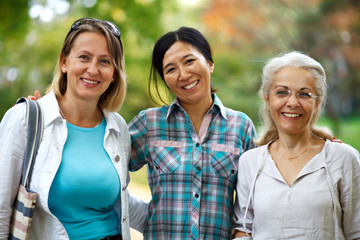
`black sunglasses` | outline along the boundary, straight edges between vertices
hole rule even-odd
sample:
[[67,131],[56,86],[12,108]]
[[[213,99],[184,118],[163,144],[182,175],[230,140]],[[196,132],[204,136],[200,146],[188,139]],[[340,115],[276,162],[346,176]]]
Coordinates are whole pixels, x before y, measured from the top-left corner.
[[82,18],[77,20],[72,24],[71,28],[71,32],[73,30],[78,30],[81,26],[86,25],[94,26],[92,25],[95,23],[100,23],[104,25],[107,29],[111,31],[114,35],[116,37],[120,40],[121,33],[120,32],[119,28],[113,23],[109,21],[103,20],[99,20],[92,18]]

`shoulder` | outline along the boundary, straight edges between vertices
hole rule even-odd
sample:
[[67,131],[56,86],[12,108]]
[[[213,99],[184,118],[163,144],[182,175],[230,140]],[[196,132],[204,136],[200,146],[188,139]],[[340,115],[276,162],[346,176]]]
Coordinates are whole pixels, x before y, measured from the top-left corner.
[[226,107],[223,108],[227,119],[232,122],[235,122],[241,125],[242,126],[249,127],[253,128],[254,126],[252,121],[248,115],[243,112]]
[[119,113],[115,112],[109,112],[108,114],[110,118],[111,118],[116,121],[117,124],[120,125],[126,125],[126,121],[124,119]]
[[360,162],[360,158],[359,151],[354,148],[348,144],[344,143],[334,142],[332,142],[328,140],[325,145],[325,149],[326,161],[337,165],[339,164],[345,167],[347,167],[346,166],[351,168],[355,166],[359,167]]
[[119,113],[115,112],[110,112],[104,111],[104,115],[107,123],[107,128],[112,129],[114,129],[121,132],[122,133],[124,133],[128,135],[128,130],[126,122],[122,116]]
[[168,108],[168,106],[164,106],[160,108],[149,108],[141,111],[130,121],[129,125],[132,125],[139,122],[147,121],[147,119],[152,119],[156,118],[160,116],[162,112],[166,112]]
[[7,110],[1,121],[2,123],[11,124],[18,124],[19,121],[25,122],[26,114],[26,104],[24,103],[18,103],[20,104],[15,104],[14,106]]
[[247,159],[256,157],[266,155],[264,154],[268,154],[268,144],[254,148],[250,149],[243,153],[240,157],[240,159]]
[[268,155],[268,145],[264,145],[262,146],[261,146],[254,148],[248,150],[242,154],[241,154],[239,162],[239,166],[244,166],[242,167],[249,166],[247,167],[255,166],[259,166],[264,160]]
[[359,151],[357,150],[353,147],[348,144],[344,143],[334,142],[332,142],[328,140],[326,143],[325,147],[326,147],[325,151],[328,153],[331,153],[331,155],[336,156],[348,156],[359,157]]

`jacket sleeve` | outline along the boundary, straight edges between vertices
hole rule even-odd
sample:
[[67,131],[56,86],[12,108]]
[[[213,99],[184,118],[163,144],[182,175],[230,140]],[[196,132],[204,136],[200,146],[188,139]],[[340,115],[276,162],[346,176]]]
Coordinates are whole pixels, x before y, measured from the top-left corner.
[[27,129],[25,125],[25,113],[26,109],[25,104],[18,104],[7,111],[0,124],[0,239],[7,239],[8,237],[10,221],[12,211],[12,207],[20,182],[24,154],[26,141]]

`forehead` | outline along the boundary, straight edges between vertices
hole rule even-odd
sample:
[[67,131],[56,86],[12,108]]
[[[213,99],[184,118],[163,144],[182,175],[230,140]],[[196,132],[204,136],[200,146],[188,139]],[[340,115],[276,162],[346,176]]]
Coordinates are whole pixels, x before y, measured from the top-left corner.
[[181,41],[177,41],[172,45],[171,46],[166,52],[163,59],[163,64],[167,63],[171,61],[177,60],[178,58],[182,58],[185,56],[190,54],[198,57],[203,56],[201,52],[196,48],[190,44]]
[[73,44],[72,49],[92,49],[96,50],[109,52],[109,48],[107,40],[104,34],[103,34],[99,32],[82,32],[75,38]]
[[273,87],[280,86],[285,86],[289,88],[304,88],[304,87],[313,89],[315,85],[315,80],[314,78],[308,70],[302,68],[294,67],[290,66],[292,67],[285,67],[280,70],[276,73],[274,75],[274,79],[272,85]]

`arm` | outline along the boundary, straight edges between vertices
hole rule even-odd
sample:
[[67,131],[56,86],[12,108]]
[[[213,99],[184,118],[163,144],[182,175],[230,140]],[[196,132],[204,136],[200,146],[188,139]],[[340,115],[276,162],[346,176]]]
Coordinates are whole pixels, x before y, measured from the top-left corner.
[[147,133],[146,124],[146,114],[144,111],[135,116],[135,118],[128,124],[129,131],[131,138],[131,150],[129,166],[129,170],[132,171],[136,171],[140,169],[143,165],[147,164],[145,155],[146,153],[146,137]]
[[353,150],[348,154],[342,154],[341,157],[346,158],[345,163],[343,170],[343,179],[339,182],[340,188],[340,201],[342,209],[343,214],[342,225],[344,229],[344,234],[346,239],[360,239],[360,175],[360,156],[358,151],[354,149],[350,149]]
[[130,226],[131,228],[135,229],[140,232],[143,233],[145,228],[148,212],[148,203],[128,193],[129,199],[129,206]]
[[4,116],[0,124],[0,239],[7,239],[9,231],[10,221],[12,210],[12,206],[17,193],[18,187],[19,187],[26,141],[26,134],[27,130],[25,124],[25,113],[26,109],[24,104],[19,104],[10,109]]
[[[249,168],[249,164],[247,164],[247,161],[251,161],[251,159],[247,158],[244,154],[240,156],[238,176],[236,190],[236,197],[235,201],[233,230],[234,234],[233,237],[242,237],[249,236],[245,233],[248,232],[250,236],[252,229],[252,221],[254,216],[253,213],[252,200],[251,202],[252,196],[249,202],[249,197],[251,193],[252,189],[251,172]],[[246,219],[244,220],[245,214],[247,208]],[[244,221],[245,221],[246,226],[244,226]]]
[[247,129],[247,131],[244,131],[245,134],[242,139],[244,139],[245,145],[244,143],[245,148],[244,151],[251,149],[256,147],[254,141],[254,140],[256,136],[256,130],[254,125],[250,118],[247,117],[246,125]]

